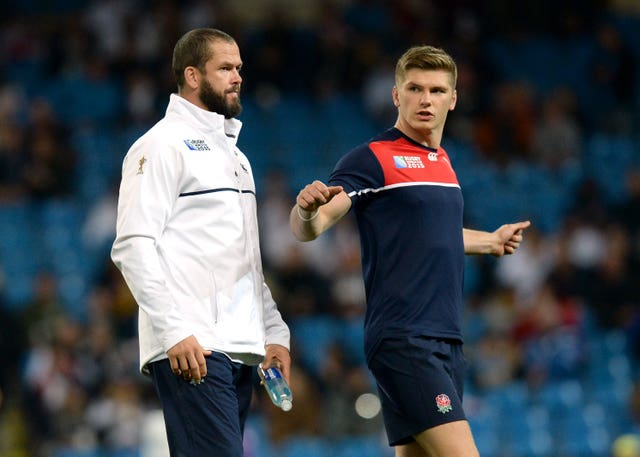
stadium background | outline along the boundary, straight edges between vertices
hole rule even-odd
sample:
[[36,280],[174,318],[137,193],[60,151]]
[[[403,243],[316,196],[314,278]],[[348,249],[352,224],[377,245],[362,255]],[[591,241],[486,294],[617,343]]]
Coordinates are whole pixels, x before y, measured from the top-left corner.
[[0,456],[141,457],[160,455],[152,448],[158,428],[157,401],[148,381],[137,374],[136,306],[107,255],[113,235],[120,163],[131,142],[163,115],[169,93],[175,90],[169,64],[173,43],[187,28],[215,25],[237,38],[243,57],[243,129],[239,143],[252,162],[257,181],[265,272],[293,335],[295,407],[288,415],[274,409],[259,388],[245,435],[247,457],[390,456],[361,349],[363,302],[357,234],[349,218],[312,244],[298,244],[288,232],[287,213],[300,186],[315,178],[326,179],[337,157],[395,121],[390,95],[394,61],[409,45],[427,43],[445,47],[460,66],[458,107],[449,117],[444,143],[464,188],[466,226],[489,230],[506,221],[529,218],[534,226],[518,254],[504,259],[467,258],[465,301],[466,354],[470,364],[465,403],[482,457],[638,457],[640,402],[637,365],[640,352],[640,116],[640,5],[636,1],[376,0],[253,0],[219,1],[28,0],[2,3],[0,35],[0,400]]

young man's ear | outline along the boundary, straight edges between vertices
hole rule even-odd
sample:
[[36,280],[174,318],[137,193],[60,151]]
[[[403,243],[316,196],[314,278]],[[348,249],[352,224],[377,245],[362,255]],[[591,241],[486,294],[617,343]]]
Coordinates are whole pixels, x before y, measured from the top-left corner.
[[397,86],[394,85],[392,89],[392,96],[393,102],[396,107],[400,107],[398,92]]
[[453,111],[456,105],[457,101],[457,90],[454,89],[453,92],[452,101],[449,108],[449,111]]

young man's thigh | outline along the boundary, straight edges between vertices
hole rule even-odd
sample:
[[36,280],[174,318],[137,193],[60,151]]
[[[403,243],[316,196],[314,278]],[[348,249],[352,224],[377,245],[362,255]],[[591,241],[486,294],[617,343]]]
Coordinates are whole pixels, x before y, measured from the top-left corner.
[[465,420],[443,424],[426,430],[414,436],[416,442],[396,447],[396,457],[479,457],[479,453],[476,447],[468,422]]

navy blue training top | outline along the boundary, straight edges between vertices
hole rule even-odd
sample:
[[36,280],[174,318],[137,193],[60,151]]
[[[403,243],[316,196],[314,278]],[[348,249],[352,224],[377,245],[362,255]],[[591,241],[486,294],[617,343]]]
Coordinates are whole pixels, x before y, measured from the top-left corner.
[[329,185],[341,185],[350,197],[360,233],[363,271],[367,302],[365,318],[365,353],[369,361],[382,338],[397,336],[425,336],[462,341],[461,312],[464,274],[463,215],[463,197],[457,178],[445,150],[425,147],[407,137],[394,127],[349,152],[339,160],[329,179]]

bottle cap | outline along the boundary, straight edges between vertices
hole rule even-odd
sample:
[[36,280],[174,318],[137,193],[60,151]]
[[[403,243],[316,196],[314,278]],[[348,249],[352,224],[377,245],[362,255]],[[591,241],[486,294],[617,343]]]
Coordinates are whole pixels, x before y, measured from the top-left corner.
[[290,400],[286,399],[283,399],[281,403],[281,409],[286,412],[291,410],[292,408],[292,403]]

